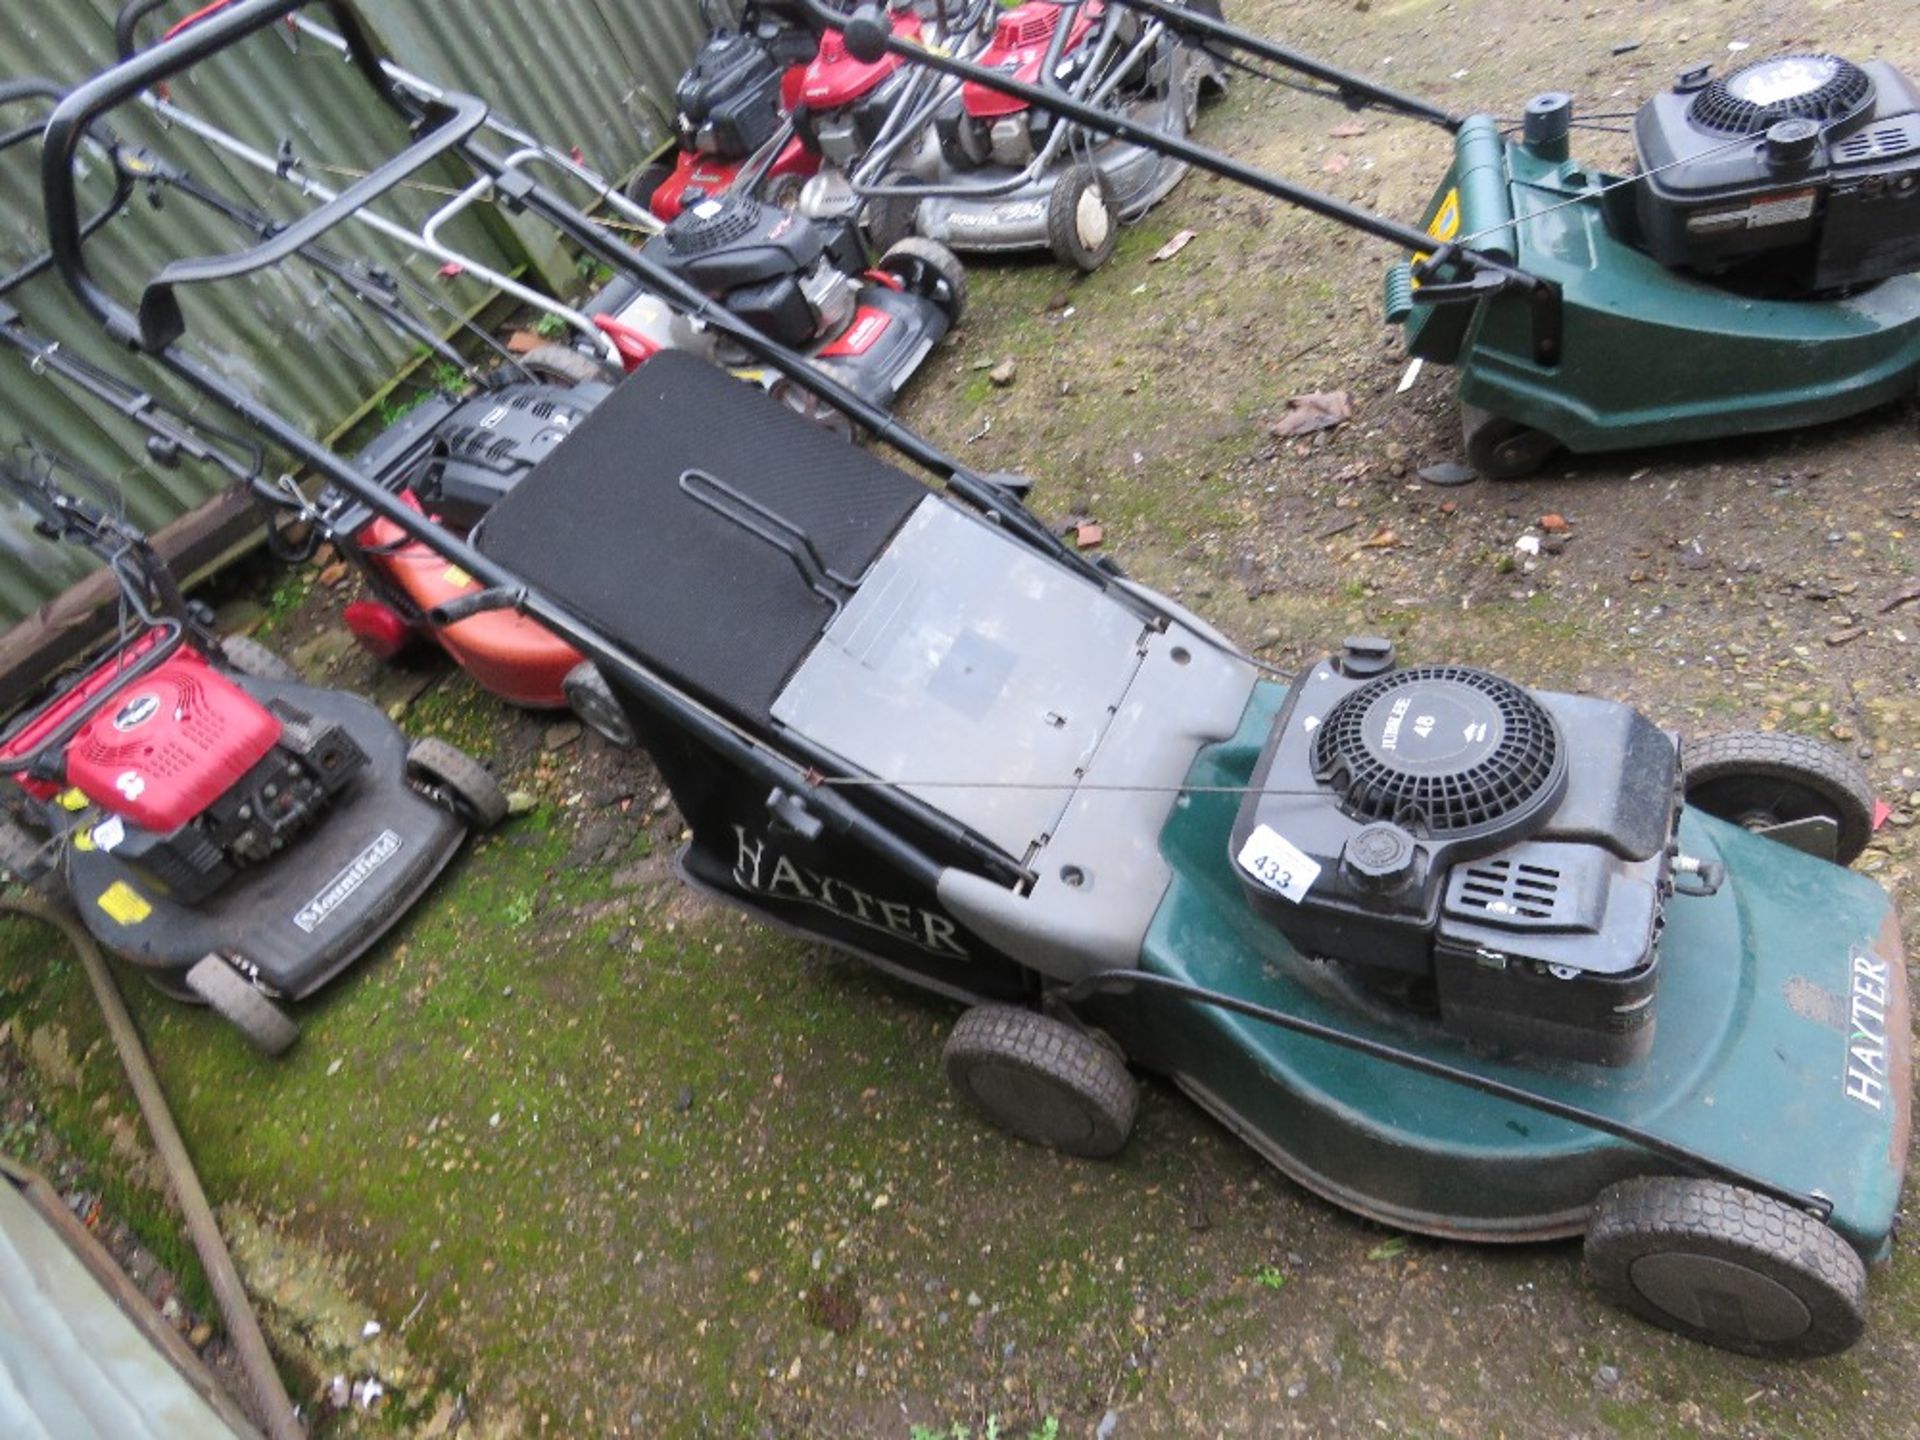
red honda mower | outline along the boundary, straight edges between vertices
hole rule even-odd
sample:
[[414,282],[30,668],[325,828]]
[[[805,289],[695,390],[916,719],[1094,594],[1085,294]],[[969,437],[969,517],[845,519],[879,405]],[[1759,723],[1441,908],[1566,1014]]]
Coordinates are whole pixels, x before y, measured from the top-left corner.
[[[33,451],[27,461],[0,461],[0,477],[38,512],[41,533],[92,548],[118,580],[131,623],[74,678],[54,688],[0,735],[0,768],[18,789],[9,802],[30,850],[57,851],[75,907],[97,940],[175,998],[208,1003],[266,1054],[286,1050],[298,1033],[278,1002],[304,1000],[362,954],[422,896],[468,834],[497,824],[507,813],[506,797],[486,768],[443,740],[409,741],[376,707],[357,697],[305,684],[272,651],[243,637],[216,638],[204,607],[192,605],[138,530],[55,484],[52,457]],[[11,836],[12,864],[24,869],[18,832]]]
[[[976,82],[955,83],[921,75],[923,102],[900,121],[887,139],[871,146],[851,177],[851,191],[867,203],[873,235],[880,244],[914,232],[964,251],[1050,250],[1060,262],[1091,272],[1111,255],[1119,224],[1137,218],[1167,195],[1187,171],[1182,160],[1059,117],[1052,111]],[[986,47],[971,59],[978,68],[1054,92],[1158,132],[1184,138],[1194,126],[1202,96],[1224,89],[1225,70],[1209,53],[1180,39],[1164,22],[1100,0],[1027,0],[1000,12]],[[902,59],[893,50],[870,57],[873,66]],[[1195,0],[1195,8],[1218,15],[1216,0]],[[845,45],[843,35],[829,29],[820,43]]]

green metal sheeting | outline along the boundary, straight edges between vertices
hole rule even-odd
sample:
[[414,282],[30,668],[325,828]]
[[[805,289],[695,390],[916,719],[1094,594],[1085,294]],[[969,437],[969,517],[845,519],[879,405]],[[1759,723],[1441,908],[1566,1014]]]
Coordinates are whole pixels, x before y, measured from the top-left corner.
[[[704,32],[696,0],[363,0],[360,8],[381,45],[396,61],[434,82],[481,95],[504,117],[609,175],[625,175],[666,137],[673,84]],[[191,333],[217,365],[317,434],[329,433],[391,379],[412,348],[303,266],[295,265],[203,290],[187,299]],[[382,154],[401,137],[356,76],[314,74],[337,59],[277,31],[200,67],[174,87],[177,102],[270,153],[286,139],[315,174],[340,180]],[[10,448],[24,437],[68,454],[111,483],[138,524],[154,530],[214,494],[222,477],[190,466],[169,472],[147,464],[139,432],[38,377],[8,348],[0,351],[0,444]],[[111,62],[114,0],[0,0],[0,77],[42,76],[69,85]],[[123,296],[170,255],[231,250],[235,235],[174,200],[158,213],[139,199],[91,247],[97,273]],[[23,508],[0,499],[0,627],[12,623],[77,579],[88,562],[75,550],[38,540]],[[14,299],[35,330],[168,396],[189,414],[206,404],[173,388],[146,361],[116,352],[74,306],[56,278],[42,275]],[[121,137],[146,141],[228,193],[287,215],[291,197],[268,180],[129,109],[114,125]],[[0,161],[0,272],[43,247],[44,222],[36,174],[37,150],[28,146]],[[463,218],[445,236],[458,248],[503,271],[553,257],[529,252],[542,238],[488,212]],[[471,310],[488,297],[474,282],[437,278],[436,267],[352,226],[329,240],[334,248],[373,257],[432,286],[454,305]],[[441,201],[431,172],[387,214],[416,219]],[[180,0],[141,27],[145,41],[198,5]],[[1,128],[30,118],[23,106],[0,117]]]

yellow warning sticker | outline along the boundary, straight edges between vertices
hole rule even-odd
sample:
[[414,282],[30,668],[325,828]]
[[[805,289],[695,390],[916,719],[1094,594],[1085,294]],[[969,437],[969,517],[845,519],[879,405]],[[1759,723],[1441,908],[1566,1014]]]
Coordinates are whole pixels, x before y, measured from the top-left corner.
[[97,904],[111,918],[121,925],[130,926],[140,923],[152,913],[152,907],[148,901],[123,881],[114,881],[98,898]]
[[473,583],[472,577],[458,566],[449,566],[444,573],[443,577],[449,584],[459,587],[466,587]]
[[89,803],[88,799],[84,793],[77,788],[70,788],[58,797],[58,802],[64,810],[75,812],[85,809]]
[[1457,187],[1449,190],[1440,207],[1426,228],[1428,234],[1435,239],[1444,242],[1452,240],[1459,232],[1461,220],[1459,191]]
[[82,852],[92,852],[95,848],[92,830],[90,827],[84,827],[73,833],[72,842],[75,849]]

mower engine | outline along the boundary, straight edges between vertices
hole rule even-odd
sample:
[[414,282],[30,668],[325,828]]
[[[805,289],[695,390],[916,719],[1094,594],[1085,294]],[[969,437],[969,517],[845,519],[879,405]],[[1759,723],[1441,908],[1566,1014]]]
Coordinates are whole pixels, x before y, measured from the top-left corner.
[[721,197],[693,202],[645,245],[643,253],[781,344],[802,349],[847,327],[857,309],[856,277],[866,262],[857,237],[849,226],[814,220],[731,192]]
[[1378,994],[1430,1010],[1454,1033],[1536,1054],[1618,1066],[1642,1057],[1652,1042],[1657,965],[1654,944],[1671,886],[1672,845],[1681,803],[1675,740],[1626,706],[1581,696],[1532,692],[1486,672],[1455,666],[1393,667],[1391,646],[1384,641],[1351,641],[1341,656],[1314,665],[1297,680],[1260,760],[1231,835],[1238,873],[1256,909],[1307,956],[1340,962]]
[[762,35],[722,29],[709,37],[675,87],[676,126],[682,146],[691,152],[720,159],[743,159],[765,144],[779,127],[782,111],[782,78],[786,65]]
[[[993,164],[1020,169],[1031,163],[1056,121],[1051,111],[1029,108],[1023,101],[975,82],[967,82],[936,118],[935,127],[948,162],[967,169]],[[1090,57],[1085,42],[1104,12],[1098,0],[1068,10],[1048,0],[1030,0],[1004,12],[997,20],[991,41],[975,62],[1026,84],[1048,83],[1041,73],[1064,18],[1071,28],[1061,43],[1060,58],[1050,79],[1064,89],[1073,89]]]
[[[876,139],[911,72],[896,55],[887,54],[872,62],[859,61],[849,54],[842,33],[828,30],[822,37],[817,55],[806,67],[799,80],[793,114],[795,126],[805,142],[827,162],[843,170],[851,170]],[[920,17],[910,11],[897,11],[891,19],[895,36],[918,41],[924,32]]]
[[64,781],[107,814],[78,842],[111,853],[181,904],[194,904],[215,892],[239,870],[266,861],[302,833],[365,765],[368,757],[341,726],[319,721],[278,700],[261,705],[191,648],[180,649],[83,725],[65,747]]
[[593,380],[571,385],[515,384],[463,400],[435,426],[433,453],[406,483],[425,509],[460,531],[470,530],[532,467],[546,457],[608,393],[609,387]]
[[1635,187],[1636,223],[1645,249],[1666,266],[1797,292],[1823,295],[1920,270],[1920,98],[1903,75],[1884,61],[1858,65],[1830,53],[1768,59],[1715,79],[1706,66],[1684,73],[1674,87],[1642,107],[1634,126],[1639,181]]

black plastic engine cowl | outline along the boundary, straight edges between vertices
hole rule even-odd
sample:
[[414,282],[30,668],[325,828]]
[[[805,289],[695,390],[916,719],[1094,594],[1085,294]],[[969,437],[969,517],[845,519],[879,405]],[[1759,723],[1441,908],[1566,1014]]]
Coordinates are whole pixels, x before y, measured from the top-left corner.
[[1696,70],[1642,107],[1633,124],[1638,178],[1634,190],[1635,241],[1668,267],[1793,291],[1824,294],[1920,270],[1920,96],[1898,69],[1878,60],[1855,66],[1837,56],[1778,56],[1712,81]]
[[[1530,1051],[1601,1063],[1624,1064],[1649,1044],[1656,965],[1653,944],[1669,887],[1669,851],[1679,810],[1677,743],[1629,707],[1585,696],[1529,691],[1462,667],[1415,667],[1365,679],[1344,673],[1338,657],[1314,664],[1297,679],[1275,723],[1231,832],[1229,858],[1252,906],[1306,956],[1340,962],[1393,992],[1428,994],[1448,1030]],[[1504,806],[1467,793],[1451,811],[1406,803],[1410,773],[1443,793],[1477,781],[1511,789]],[[1355,786],[1356,765],[1328,765],[1327,752],[1351,749],[1357,736],[1388,756],[1394,773]],[[1500,709],[1449,711],[1463,683],[1467,694],[1497,697]],[[1544,719],[1548,734],[1508,734],[1505,725],[1527,729]],[[1258,862],[1261,851],[1282,855],[1279,866]],[[1564,764],[1540,763],[1544,746]]]

